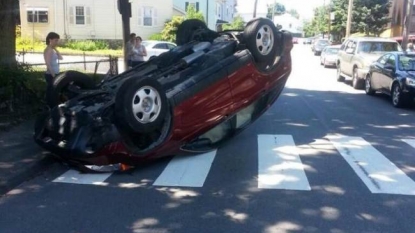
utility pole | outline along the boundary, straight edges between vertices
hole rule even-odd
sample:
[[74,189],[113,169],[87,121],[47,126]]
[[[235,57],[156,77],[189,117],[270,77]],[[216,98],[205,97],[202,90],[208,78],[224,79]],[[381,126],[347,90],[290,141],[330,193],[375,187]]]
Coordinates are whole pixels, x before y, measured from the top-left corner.
[[118,0],[117,3],[118,10],[122,17],[123,40],[124,47],[123,45],[124,64],[125,70],[128,68],[127,61],[127,52],[125,44],[129,40],[130,34],[130,28],[131,8],[131,3],[127,0]]
[[350,35],[352,20],[352,16],[353,4],[353,0],[349,0],[348,12],[347,23],[346,29],[346,33],[345,37],[348,38]]
[[257,6],[258,0],[255,0],[254,10],[253,14],[253,18],[256,18],[257,8]]
[[413,10],[414,0],[408,0],[407,2],[406,13],[404,22],[405,26],[404,24],[403,34],[402,47],[403,48],[405,52],[407,48],[409,33],[410,35],[412,16]]

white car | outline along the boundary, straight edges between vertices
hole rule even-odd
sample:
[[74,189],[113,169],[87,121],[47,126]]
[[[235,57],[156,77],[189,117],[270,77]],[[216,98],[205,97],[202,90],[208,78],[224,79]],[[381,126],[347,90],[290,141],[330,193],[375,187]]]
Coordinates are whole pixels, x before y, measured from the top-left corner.
[[320,59],[320,64],[323,65],[325,66],[323,67],[332,66],[336,66],[338,57],[338,53],[340,48],[340,45],[336,45],[334,46],[328,46],[324,48],[321,54]]
[[147,56],[143,58],[145,59],[143,60],[148,60],[172,49],[176,47],[177,45],[173,43],[165,41],[160,41],[148,40],[146,41],[142,41],[142,45],[144,45],[146,49],[147,53]]

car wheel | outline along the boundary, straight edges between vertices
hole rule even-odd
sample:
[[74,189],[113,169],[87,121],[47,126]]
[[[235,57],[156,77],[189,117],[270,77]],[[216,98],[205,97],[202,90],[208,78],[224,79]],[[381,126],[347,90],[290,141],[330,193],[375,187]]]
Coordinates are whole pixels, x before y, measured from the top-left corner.
[[362,87],[362,83],[360,79],[358,78],[357,69],[358,68],[354,68],[353,70],[352,79],[352,85],[354,89],[361,89]]
[[198,30],[202,29],[208,29],[206,25],[203,21],[196,19],[191,19],[183,21],[179,26],[178,25],[176,36],[176,44],[180,46],[185,44],[193,40],[194,33]]
[[406,105],[406,100],[404,94],[403,94],[399,84],[397,83],[395,83],[392,88],[392,90],[391,97],[393,106],[398,108],[403,107]]
[[244,38],[247,47],[252,54],[254,58],[257,62],[262,63],[273,64],[278,49],[275,42],[277,33],[277,30],[273,22],[267,19],[262,18],[258,18],[253,20],[248,23],[244,31]]
[[339,82],[343,82],[344,80],[344,78],[341,74],[341,68],[339,63],[337,66],[337,81]]
[[54,81],[52,93],[47,97],[50,98],[46,101],[52,106],[49,107],[54,107],[71,99],[79,95],[82,90],[87,90],[95,88],[95,84],[91,77],[83,73],[75,71],[66,71],[66,72],[59,74]]
[[326,68],[327,68],[326,60],[324,58],[323,63],[323,67]]
[[116,110],[117,124],[129,130],[132,130],[138,133],[147,133],[153,131],[161,126],[165,117],[168,105],[166,96],[161,84],[156,80],[148,78],[133,77],[123,83],[117,93],[116,100]]
[[367,95],[374,95],[375,93],[375,92],[372,87],[371,82],[371,76],[372,75],[368,74],[365,80],[365,91]]

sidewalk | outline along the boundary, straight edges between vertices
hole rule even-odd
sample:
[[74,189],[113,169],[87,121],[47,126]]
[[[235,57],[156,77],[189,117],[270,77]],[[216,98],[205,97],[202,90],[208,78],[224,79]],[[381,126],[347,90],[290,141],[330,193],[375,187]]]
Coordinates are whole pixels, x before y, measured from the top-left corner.
[[0,132],[0,195],[4,194],[8,191],[39,173],[45,169],[55,161],[50,157],[46,156],[46,152],[43,152],[41,148],[34,143],[33,136],[33,129],[34,119],[24,122],[7,132]]

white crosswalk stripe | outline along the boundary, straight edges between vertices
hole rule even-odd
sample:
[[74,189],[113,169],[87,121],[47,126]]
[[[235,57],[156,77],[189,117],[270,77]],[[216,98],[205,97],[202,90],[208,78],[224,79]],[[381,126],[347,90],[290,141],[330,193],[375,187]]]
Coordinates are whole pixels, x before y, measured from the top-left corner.
[[415,148],[415,139],[402,139],[402,141],[408,144],[414,148]]
[[[331,143],[372,193],[376,193],[410,195],[415,195],[415,182],[380,152],[374,148],[371,144],[360,137],[342,136],[329,136],[327,137]],[[300,153],[291,135],[257,135],[258,151],[258,172],[257,187],[261,189],[306,190],[312,190],[305,172],[305,165],[301,162]],[[172,159],[156,179],[152,185],[156,186],[179,187],[203,187],[217,153],[217,150],[203,154],[191,156],[177,156]],[[107,185],[107,179],[114,173],[90,174],[85,174],[74,170],[70,170],[53,180],[53,182],[78,184],[97,185],[103,186]],[[415,148],[415,139],[402,139],[402,141]]]
[[112,173],[92,174],[85,174],[78,172],[80,171],[73,170],[69,170],[54,180],[53,181],[53,182],[66,183],[83,184],[94,185],[105,185],[104,181],[109,177],[113,174]]
[[177,156],[173,158],[161,174],[154,183],[153,185],[158,186],[169,186],[192,187],[202,187],[209,172],[211,166],[216,154],[216,151],[217,150],[203,154],[190,156]]
[[291,135],[258,135],[258,188],[267,189],[278,189],[301,190],[311,190],[309,183],[307,178],[293,139]]
[[351,167],[372,193],[396,194],[409,195],[415,195],[415,182],[407,176],[404,172],[363,139],[359,137],[337,136],[329,136],[328,138]]

